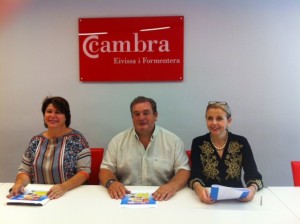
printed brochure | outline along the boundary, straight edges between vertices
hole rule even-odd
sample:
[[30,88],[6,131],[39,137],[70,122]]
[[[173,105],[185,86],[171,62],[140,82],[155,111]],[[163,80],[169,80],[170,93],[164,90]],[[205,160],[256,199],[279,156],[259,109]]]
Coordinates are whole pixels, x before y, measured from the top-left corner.
[[131,193],[126,195],[121,201],[121,207],[128,207],[143,208],[156,207],[157,205],[156,200],[153,199],[152,194],[153,193],[145,192],[131,192]]
[[25,194],[20,194],[11,198],[7,200],[7,205],[25,205],[38,206],[42,206],[47,203],[50,199],[47,196],[47,191],[37,190],[27,190],[23,193]]

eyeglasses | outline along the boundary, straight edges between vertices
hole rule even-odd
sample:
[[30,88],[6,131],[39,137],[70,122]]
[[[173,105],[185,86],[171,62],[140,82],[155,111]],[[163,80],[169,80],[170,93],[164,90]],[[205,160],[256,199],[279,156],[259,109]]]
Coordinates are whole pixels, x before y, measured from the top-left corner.
[[224,105],[228,106],[227,102],[223,101],[209,101],[208,105],[209,105],[215,104]]

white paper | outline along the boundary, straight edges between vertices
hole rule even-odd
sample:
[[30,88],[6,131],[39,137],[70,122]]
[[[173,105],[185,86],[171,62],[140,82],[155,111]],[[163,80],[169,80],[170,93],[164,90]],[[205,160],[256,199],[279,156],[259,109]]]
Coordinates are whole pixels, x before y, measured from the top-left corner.
[[217,200],[236,199],[241,199],[247,197],[250,191],[249,189],[245,188],[238,188],[228,187],[220,185],[212,185],[211,187],[211,191],[210,195],[213,200]]

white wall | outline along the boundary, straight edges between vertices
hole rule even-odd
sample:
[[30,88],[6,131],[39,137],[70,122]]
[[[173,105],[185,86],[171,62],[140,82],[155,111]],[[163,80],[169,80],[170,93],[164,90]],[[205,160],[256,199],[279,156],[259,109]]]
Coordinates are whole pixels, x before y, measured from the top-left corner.
[[[16,13],[7,13],[5,22],[0,23],[0,136],[0,182],[13,181],[23,152],[32,136],[44,130],[41,109],[42,100],[48,95],[57,95],[65,97],[71,105],[72,121],[71,126],[84,134],[92,147],[107,147],[109,140],[116,134],[131,125],[129,106],[132,99],[140,94],[154,98],[158,104],[159,119],[158,124],[174,132],[183,139],[187,149],[190,147],[193,138],[207,132],[204,117],[204,111],[208,100],[224,100],[228,102],[233,112],[232,132],[243,135],[248,138],[266,185],[293,185],[290,166],[290,160],[300,160],[300,104],[299,100],[300,80],[300,1],[296,0],[252,0],[234,1],[212,0],[90,0],[54,1],[27,1]],[[185,77],[183,82],[177,83],[83,83],[79,82],[78,45],[78,17],[161,16],[165,15],[183,15],[185,19]]]

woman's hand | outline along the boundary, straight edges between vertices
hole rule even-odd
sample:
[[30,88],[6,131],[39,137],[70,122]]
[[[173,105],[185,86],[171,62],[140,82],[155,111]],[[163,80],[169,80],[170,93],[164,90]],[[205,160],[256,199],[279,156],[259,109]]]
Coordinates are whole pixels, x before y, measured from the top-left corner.
[[7,198],[10,198],[18,195],[24,193],[24,188],[23,184],[19,183],[16,183],[10,190],[8,196],[7,194]]
[[51,187],[47,194],[49,199],[56,199],[62,196],[63,196],[66,191],[64,187],[63,188],[63,184],[56,184],[58,185],[53,185],[55,186]]
[[257,190],[257,188],[253,185],[249,186],[248,188],[250,191],[247,197],[242,199],[240,199],[240,201],[245,202],[252,201]]
[[10,198],[18,195],[24,193],[25,190],[23,189],[30,183],[30,179],[28,175],[24,173],[21,173],[17,175],[16,180],[14,185],[10,190],[8,196],[7,194],[7,198]]
[[210,195],[209,194],[208,190],[201,186],[201,184],[197,182],[196,181],[193,185],[194,190],[201,202],[208,204],[212,204],[216,202],[215,201],[211,199]]

